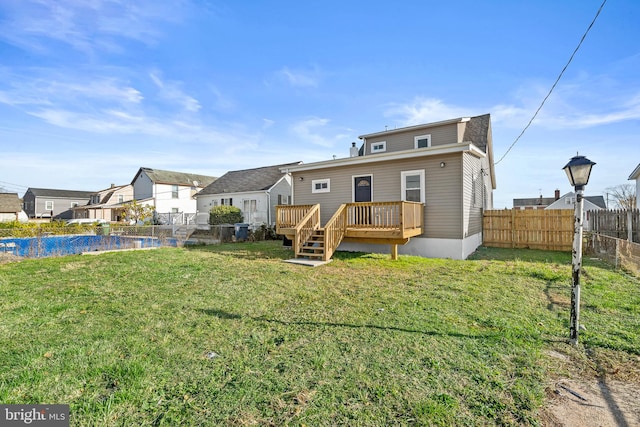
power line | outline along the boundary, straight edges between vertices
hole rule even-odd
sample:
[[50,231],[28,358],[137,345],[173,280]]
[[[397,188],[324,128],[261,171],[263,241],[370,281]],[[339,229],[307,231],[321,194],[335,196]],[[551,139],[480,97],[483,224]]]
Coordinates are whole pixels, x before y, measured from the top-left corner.
[[592,21],[586,30],[577,46],[570,57],[568,61],[560,73],[547,94],[544,98],[532,117],[522,131],[499,160],[494,163],[495,166],[502,161],[520,139],[532,123],[553,91],[576,54],[580,48],[587,35],[591,29],[602,10],[607,0],[604,0]]

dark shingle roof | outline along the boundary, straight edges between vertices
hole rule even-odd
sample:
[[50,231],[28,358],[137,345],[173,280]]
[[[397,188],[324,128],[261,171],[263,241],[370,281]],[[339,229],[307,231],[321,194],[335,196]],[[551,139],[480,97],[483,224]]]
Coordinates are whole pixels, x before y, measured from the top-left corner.
[[194,181],[197,181],[198,187],[202,187],[208,185],[217,179],[216,177],[197,174],[171,171],[141,167],[135,177],[137,178],[142,170],[144,171],[155,184],[170,184],[186,186],[193,186]]
[[606,209],[606,204],[603,196],[585,196],[585,199],[589,200],[592,203],[601,208]]
[[555,197],[539,197],[535,198],[527,198],[513,199],[513,207],[534,206],[548,206],[557,200]]
[[22,211],[22,203],[19,198],[17,193],[0,193],[0,213],[16,213]]
[[285,164],[242,170],[232,171],[228,172],[199,192],[197,195],[233,193],[255,191],[266,191],[279,181],[285,174],[279,169],[289,166],[300,164],[302,162],[294,162]]
[[90,191],[62,190],[56,189],[29,188],[26,192],[31,192],[34,196],[41,197],[66,198],[81,198],[79,199],[88,198],[96,192]]
[[463,136],[463,141],[467,141],[471,142],[486,153],[487,149],[487,145],[490,137],[489,133],[490,121],[490,114],[486,114],[479,116],[471,117],[465,128],[465,132]]

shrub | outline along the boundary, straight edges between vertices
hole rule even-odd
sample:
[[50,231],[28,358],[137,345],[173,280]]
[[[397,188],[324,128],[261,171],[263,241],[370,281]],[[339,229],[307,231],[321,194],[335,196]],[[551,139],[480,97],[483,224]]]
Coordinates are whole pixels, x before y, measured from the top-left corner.
[[243,217],[240,209],[233,206],[224,205],[220,206],[216,206],[211,209],[209,223],[212,225],[226,224],[230,224],[239,223],[243,221]]

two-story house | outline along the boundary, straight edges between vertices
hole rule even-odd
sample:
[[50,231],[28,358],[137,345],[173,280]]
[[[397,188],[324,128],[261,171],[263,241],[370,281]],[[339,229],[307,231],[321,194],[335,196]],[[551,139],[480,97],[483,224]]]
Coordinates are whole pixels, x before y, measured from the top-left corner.
[[29,218],[73,219],[73,208],[78,206],[85,205],[89,202],[91,195],[95,192],[89,191],[63,190],[57,189],[29,188],[25,193],[23,197],[24,210]]
[[[196,194],[198,212],[208,212],[212,207],[220,205],[229,205],[238,207],[242,212],[244,222],[254,225],[266,224],[271,225],[275,224],[275,211],[277,205],[291,204],[292,195],[291,190],[291,177],[281,169],[301,164],[300,162],[233,171],[228,172]],[[203,216],[201,221],[207,221],[208,216]]]
[[139,203],[153,206],[155,211],[158,215],[165,214],[195,214],[197,209],[195,194],[217,179],[215,177],[197,174],[163,170],[141,167],[137,172],[131,183],[135,200]]
[[351,157],[298,165],[282,168],[292,176],[294,207],[278,207],[278,231],[292,240],[296,256],[327,259],[335,249],[372,252],[386,252],[386,243],[393,256],[401,253],[443,258],[466,259],[482,242],[482,210],[492,208],[495,183],[490,115],[455,119],[362,135],[362,148],[352,147]]

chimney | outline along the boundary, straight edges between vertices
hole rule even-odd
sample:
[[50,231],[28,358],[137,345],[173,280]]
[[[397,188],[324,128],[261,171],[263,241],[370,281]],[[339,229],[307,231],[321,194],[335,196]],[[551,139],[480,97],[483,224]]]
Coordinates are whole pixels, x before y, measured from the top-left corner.
[[561,190],[557,189],[555,191],[555,200],[559,200],[560,196],[560,191]]
[[359,155],[359,150],[356,146],[356,142],[352,142],[352,145],[350,149],[350,157],[358,157]]
[[113,183],[112,182],[110,187],[111,189],[115,188],[115,184]]

